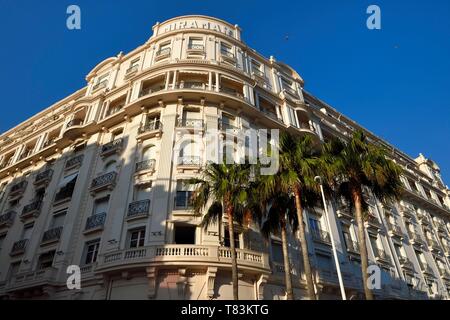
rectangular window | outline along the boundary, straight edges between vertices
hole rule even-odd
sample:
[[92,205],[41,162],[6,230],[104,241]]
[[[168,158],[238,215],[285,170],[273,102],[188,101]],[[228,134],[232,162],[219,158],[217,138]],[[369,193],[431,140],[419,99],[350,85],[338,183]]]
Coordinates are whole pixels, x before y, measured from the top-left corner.
[[78,173],[74,173],[63,178],[59,185],[59,189],[55,196],[55,201],[58,201],[66,199],[71,198],[74,190],[78,175]]
[[298,124],[296,118],[294,109],[293,109],[289,107],[287,108],[289,120],[290,124],[296,127],[298,127]]
[[145,228],[138,228],[140,229],[136,229],[129,231],[129,248],[136,248],[144,246],[145,236]]
[[139,65],[140,58],[136,58],[138,59],[135,59],[130,62],[130,67],[128,68],[132,69],[135,69],[136,67],[136,70]]
[[94,215],[105,213],[107,213],[108,209],[109,200],[110,196],[108,194],[108,196],[98,199],[96,199],[94,203],[93,214]]
[[[230,243],[229,230],[227,226],[224,230],[224,246],[226,247],[230,247]],[[234,238],[235,248],[240,248],[240,233],[235,231],[234,234]]]
[[14,262],[16,263],[11,263],[8,273],[8,278],[11,278],[15,276],[19,271],[20,266],[20,262]]
[[94,263],[98,260],[97,259],[100,243],[100,239],[98,239],[87,242],[85,246],[85,253],[84,264],[86,265]]
[[188,45],[188,49],[190,50],[194,50],[203,51],[204,47],[203,43],[203,39],[198,37],[190,37],[189,40]]
[[0,253],[1,253],[4,242],[6,238],[6,233],[2,233],[4,234],[0,234]]
[[55,250],[54,250],[47,252],[40,255],[38,261],[38,270],[41,270],[46,269],[52,267],[55,254]]
[[54,214],[52,219],[51,228],[49,229],[52,229],[62,227],[64,226],[64,223],[67,212],[66,210],[62,210],[55,213]]
[[183,225],[175,225],[174,232],[175,236],[174,237],[175,244],[195,244],[196,227],[195,226]]
[[282,246],[279,242],[276,242],[272,241],[272,260],[275,262],[279,263],[283,263],[284,261],[283,255]]
[[109,75],[108,73],[103,75],[99,77],[98,76],[97,83],[99,84],[105,82],[105,84]]
[[192,207],[192,201],[193,193],[195,186],[191,185],[186,185],[183,180],[179,180],[178,182],[177,180],[177,188],[175,202],[175,207],[178,209],[186,209]]
[[32,235],[34,224],[35,223],[31,223],[26,225],[25,225],[23,229],[22,235],[22,239],[30,239]]

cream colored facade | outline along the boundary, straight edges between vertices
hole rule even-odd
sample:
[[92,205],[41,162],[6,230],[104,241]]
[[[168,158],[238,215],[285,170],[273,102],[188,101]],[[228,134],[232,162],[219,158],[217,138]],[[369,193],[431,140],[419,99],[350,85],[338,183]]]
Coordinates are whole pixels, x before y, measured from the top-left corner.
[[[230,254],[225,235],[226,222],[204,229],[198,226],[202,218],[192,215],[187,199],[190,191],[183,186],[182,180],[199,174],[205,158],[204,143],[194,153],[187,147],[175,152],[174,147],[181,139],[190,140],[194,135],[204,142],[205,131],[217,128],[222,139],[224,129],[275,128],[312,136],[319,142],[333,136],[345,137],[360,126],[304,90],[302,78],[287,65],[262,56],[242,42],[240,28],[218,19],[202,16],[184,16],[156,24],[149,41],[127,54],[121,53],[98,64],[86,77],[86,86],[0,136],[0,296],[9,299],[232,299]],[[450,208],[449,191],[442,182],[437,165],[421,155],[415,160],[391,146],[394,159],[406,169],[404,174],[405,194],[401,202],[385,207],[368,195],[370,218],[366,224],[370,261],[382,267],[382,290],[374,290],[377,298],[419,299],[448,299],[450,292]],[[340,299],[330,243],[330,230],[336,243],[345,287],[349,298],[361,297],[361,278],[354,220],[340,201],[330,201],[331,227],[327,228],[321,209],[308,213],[307,230],[318,295],[323,299]],[[238,246],[240,299],[285,299],[283,268],[279,238],[275,237],[266,244],[255,228],[240,230]],[[306,298],[296,241],[292,239],[290,251],[296,298]],[[69,290],[66,286],[68,265],[80,265],[82,274],[82,290]],[[387,146],[386,142],[367,132],[370,138]]]

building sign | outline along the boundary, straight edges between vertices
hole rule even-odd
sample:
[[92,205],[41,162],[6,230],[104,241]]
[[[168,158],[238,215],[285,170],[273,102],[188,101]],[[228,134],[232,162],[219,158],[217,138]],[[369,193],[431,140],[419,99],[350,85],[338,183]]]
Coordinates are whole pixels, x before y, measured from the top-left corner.
[[228,26],[222,23],[203,20],[179,20],[181,21],[172,22],[168,24],[162,24],[158,31],[158,35],[168,32],[177,30],[200,29],[215,31],[226,35],[234,38],[234,29],[232,29]]

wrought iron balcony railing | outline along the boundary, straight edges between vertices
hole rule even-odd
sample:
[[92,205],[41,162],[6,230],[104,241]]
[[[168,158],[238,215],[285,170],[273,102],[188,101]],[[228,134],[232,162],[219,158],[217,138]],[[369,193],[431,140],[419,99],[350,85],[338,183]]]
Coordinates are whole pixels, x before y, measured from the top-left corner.
[[159,60],[170,56],[171,52],[171,48],[162,48],[157,51],[155,56],[156,60]]
[[196,44],[190,43],[188,46],[188,51],[203,52],[204,52],[204,45],[200,44]]
[[89,217],[88,218],[86,222],[85,231],[90,231],[94,229],[99,229],[103,228],[104,225],[106,220],[107,213],[105,212],[101,213],[95,214]]
[[127,216],[128,219],[137,217],[146,216],[149,214],[150,206],[150,200],[148,199],[146,200],[142,200],[133,202],[129,204]]
[[10,252],[10,256],[22,254],[25,252],[27,245],[29,241],[28,239],[23,239],[14,243]]
[[203,127],[203,120],[199,119],[191,119],[180,118],[177,122],[177,127],[192,128],[202,129]]
[[43,233],[42,243],[47,243],[52,242],[59,241],[60,238],[62,233],[63,227],[61,226],[62,227],[58,227],[50,229]]
[[329,244],[331,243],[329,232],[323,230],[319,230],[313,229],[311,230],[314,241],[318,241],[323,242]]
[[53,171],[52,169],[48,169],[44,171],[37,174],[35,179],[34,184],[39,184],[46,183],[50,181],[53,175]]
[[113,153],[118,152],[122,149],[123,144],[123,140],[121,137],[110,142],[105,144],[102,146],[101,155],[103,156],[108,155]]
[[153,170],[155,169],[155,165],[156,161],[155,159],[148,159],[150,160],[146,160],[136,163],[136,167],[135,171],[138,172],[146,170]]
[[12,186],[9,195],[11,197],[13,197],[24,193],[28,184],[28,181],[24,180],[20,182],[19,182]]
[[153,131],[162,130],[162,124],[159,119],[154,121],[150,121],[144,124],[139,127],[139,133],[143,133]]
[[178,158],[178,165],[191,166],[200,166],[201,164],[201,157],[197,156],[182,156]]
[[39,214],[42,206],[42,200],[39,199],[24,206],[22,210],[22,214],[21,214],[20,218],[23,219],[30,216],[35,216],[36,218]]
[[69,159],[66,163],[65,167],[66,169],[76,167],[81,165],[83,161],[84,155],[81,154],[81,155],[76,156]]
[[2,215],[0,215],[0,227],[6,226],[8,227],[12,225],[14,221],[15,215],[16,217],[16,212],[11,210]]
[[96,178],[92,181],[90,189],[94,191],[105,188],[112,187],[113,187],[116,181],[117,175],[116,171],[112,171],[102,175]]
[[83,120],[81,119],[76,119],[76,118],[71,120],[67,123],[66,128],[69,128],[75,126],[79,126],[83,125]]
[[92,87],[92,90],[95,91],[105,88],[106,88],[106,87],[108,83],[108,82],[109,81],[106,80],[102,81],[96,84]]

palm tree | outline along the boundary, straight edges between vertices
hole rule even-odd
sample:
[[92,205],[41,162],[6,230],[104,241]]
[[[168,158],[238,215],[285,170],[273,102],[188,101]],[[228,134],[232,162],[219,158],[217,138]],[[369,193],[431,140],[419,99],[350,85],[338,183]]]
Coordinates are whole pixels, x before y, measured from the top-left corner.
[[290,262],[288,248],[287,231],[288,223],[294,232],[297,230],[298,222],[296,215],[295,203],[292,197],[284,193],[280,193],[274,195],[270,202],[270,209],[268,210],[266,219],[262,226],[261,231],[266,240],[270,238],[270,234],[281,234],[284,269],[285,271],[285,283],[287,296],[287,300],[293,300],[294,296],[293,292]]
[[308,296],[311,301],[316,299],[306,237],[303,213],[303,209],[309,207],[313,207],[316,201],[305,201],[306,195],[310,196],[316,194],[317,186],[314,179],[318,161],[318,157],[313,140],[310,136],[294,137],[286,133],[282,133],[280,139],[280,167],[278,175],[278,179],[281,189],[288,193],[293,193],[294,197],[297,217],[298,221],[298,232],[302,255],[303,265],[306,278]]
[[235,243],[235,223],[242,225],[243,220],[248,217],[259,212],[256,208],[252,208],[255,202],[252,199],[252,195],[256,193],[252,191],[253,184],[252,173],[252,166],[247,164],[238,165],[236,164],[222,164],[208,163],[203,171],[200,179],[194,178],[187,181],[188,184],[195,185],[192,202],[194,212],[198,214],[202,214],[208,206],[207,211],[203,218],[202,223],[206,229],[211,223],[221,222],[223,213],[228,217],[228,227],[232,265],[233,300],[238,300],[238,273]]
[[363,284],[366,300],[373,300],[373,294],[367,284],[368,280],[367,270],[368,266],[368,259],[363,214],[366,210],[368,206],[363,197],[363,189],[367,187],[383,204],[399,198],[401,190],[401,183],[400,176],[402,171],[401,167],[388,158],[386,150],[382,147],[368,142],[367,138],[362,131],[356,131],[348,142],[344,142],[339,139],[333,139],[324,145],[323,150],[321,171],[326,178],[330,186],[336,193],[338,197],[343,197],[350,206],[350,210],[355,209],[358,232],[358,238],[360,250]]

